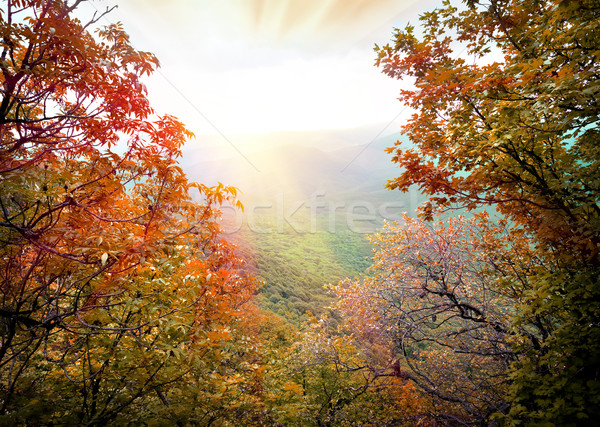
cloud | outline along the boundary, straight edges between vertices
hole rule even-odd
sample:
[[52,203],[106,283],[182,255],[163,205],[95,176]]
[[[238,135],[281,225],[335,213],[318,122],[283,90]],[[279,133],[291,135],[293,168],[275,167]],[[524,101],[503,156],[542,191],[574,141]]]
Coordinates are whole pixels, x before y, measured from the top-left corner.
[[[135,14],[152,23],[152,28],[145,29],[157,44],[161,41],[159,35],[172,31],[197,42],[200,48],[205,47],[216,40],[225,41],[231,44],[245,44],[253,48],[267,46],[273,49],[298,49],[302,51],[324,52],[331,49],[348,49],[357,44],[367,43],[369,47],[382,36],[387,38],[394,23],[406,23],[406,16],[415,17],[415,11],[422,11],[440,0],[229,0],[225,1],[203,0],[125,0],[120,3],[120,9],[127,15]],[[375,32],[380,35],[371,37]]]
[[385,26],[389,30],[389,24],[404,13],[410,11],[423,2],[415,0],[404,1],[392,0],[246,0],[239,3],[245,10],[252,23],[254,33],[259,39],[268,40],[275,43],[292,44],[297,46],[314,48],[319,47],[337,46],[343,43],[351,45],[358,42],[367,35]]
[[401,108],[396,99],[399,83],[383,75],[372,65],[374,60],[373,45],[390,39],[393,27],[406,24],[435,0],[169,0],[122,0],[110,20],[122,20],[136,47],[156,53],[163,67],[148,83],[153,103],[160,112],[168,112],[181,118],[196,134],[215,133],[215,127],[224,134],[353,127],[365,124],[392,120]]

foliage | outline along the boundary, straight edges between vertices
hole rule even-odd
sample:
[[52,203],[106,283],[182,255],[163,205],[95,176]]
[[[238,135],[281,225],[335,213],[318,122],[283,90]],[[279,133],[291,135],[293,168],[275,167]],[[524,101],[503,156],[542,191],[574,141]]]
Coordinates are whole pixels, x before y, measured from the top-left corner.
[[431,205],[423,207],[424,218],[431,218],[431,207],[461,206],[471,208],[491,205],[509,221],[516,236],[525,233],[531,238],[531,248],[540,263],[524,277],[509,271],[505,279],[522,295],[511,322],[513,350],[519,357],[511,366],[509,398],[511,405],[509,416],[511,422],[572,424],[578,419],[593,419],[600,415],[600,318],[600,235],[598,113],[600,77],[598,73],[600,9],[596,1],[469,0],[461,10],[446,2],[442,7],[422,15],[422,36],[418,37],[413,27],[395,31],[393,43],[378,48],[377,64],[391,77],[413,79],[415,87],[401,92],[401,100],[416,111],[404,128],[417,148],[403,151],[398,147],[389,149],[402,172],[388,187],[404,190],[414,184],[431,197]]
[[338,297],[336,307],[362,341],[372,341],[374,337],[388,344],[399,369],[428,395],[438,407],[437,417],[450,422],[486,422],[493,413],[506,411],[507,374],[509,366],[518,358],[510,344],[510,319],[522,297],[522,292],[510,284],[501,286],[507,269],[522,275],[536,266],[536,260],[529,257],[528,240],[515,240],[502,227],[494,225],[484,213],[473,219],[458,217],[432,224],[406,217],[402,225],[388,225],[371,239],[376,250],[370,276],[342,282],[334,289]]
[[371,425],[427,425],[428,418],[425,414],[426,402],[422,400],[412,384],[389,365],[382,369],[382,364],[390,360],[389,348],[378,342],[360,342],[346,329],[331,326],[325,316],[319,319],[312,317],[304,324],[290,357],[291,376],[302,388],[305,398],[305,405],[299,419],[305,420],[306,425],[328,426]]
[[[329,220],[328,214],[317,216],[316,232],[299,233],[286,229],[282,232],[276,232],[277,225],[272,217],[256,214],[255,220],[261,230],[271,231],[262,233],[243,228],[234,234],[227,236],[228,240],[236,244],[247,265],[247,270],[263,282],[259,294],[259,301],[262,308],[290,321],[298,328],[308,310],[317,316],[329,312],[327,306],[333,301],[325,286],[340,280],[345,277],[357,275],[368,267],[371,252],[365,235],[356,233],[341,227],[334,232],[324,231]],[[308,224],[303,230],[310,230]]]
[[[80,2],[34,1],[5,2],[0,16],[2,100],[0,104],[0,352],[0,416],[3,423],[105,424],[117,420],[138,423],[154,419],[171,420],[177,415],[196,422],[241,417],[230,408],[249,406],[244,387],[254,380],[251,345],[241,310],[255,290],[255,281],[239,272],[242,264],[229,245],[218,240],[218,205],[235,196],[236,189],[219,185],[213,188],[189,182],[177,163],[182,144],[191,134],[173,116],[156,116],[148,102],[142,77],[151,73],[159,63],[153,55],[135,50],[119,23],[91,32],[104,13],[95,14],[85,25],[71,15]],[[192,201],[192,193],[199,193],[199,204]],[[183,403],[175,409],[170,405],[179,399]]]

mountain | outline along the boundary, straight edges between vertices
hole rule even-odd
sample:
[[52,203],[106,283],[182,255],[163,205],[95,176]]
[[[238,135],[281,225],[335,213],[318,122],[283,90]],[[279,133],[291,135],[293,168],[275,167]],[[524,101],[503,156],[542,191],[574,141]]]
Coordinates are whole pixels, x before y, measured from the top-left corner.
[[[394,145],[399,135],[390,135],[373,141],[345,132],[337,134],[333,131],[325,133],[307,133],[279,134],[280,138],[292,136],[291,140],[272,141],[244,156],[240,155],[206,161],[186,153],[182,165],[190,179],[210,185],[220,182],[238,187],[242,192],[240,199],[245,207],[244,214],[232,208],[223,208],[225,238],[236,244],[250,271],[264,282],[259,297],[262,306],[292,321],[299,322],[307,310],[317,314],[325,311],[331,301],[323,285],[362,273],[370,263],[371,249],[366,239],[367,233],[373,233],[382,226],[384,220],[399,220],[401,212],[412,212],[423,199],[415,191],[408,194],[386,190],[385,183],[399,173],[384,149]],[[335,147],[331,147],[328,138],[333,138]],[[308,142],[304,144],[299,136],[305,137]]]
[[[196,158],[184,157],[183,167],[190,179],[210,185],[214,185],[218,182],[238,187],[242,193],[241,200],[247,203],[261,203],[284,197],[292,201],[301,201],[316,197],[326,200],[355,202],[368,201],[372,203],[390,202],[401,199],[411,205],[406,208],[415,209],[414,201],[404,195],[386,190],[385,185],[388,180],[398,175],[398,171],[391,161],[391,156],[384,152],[386,147],[393,146],[399,135],[390,135],[365,144],[359,145],[351,143],[336,149],[328,151],[311,145],[292,144],[282,141],[277,145],[241,156],[205,161]],[[323,147],[330,148],[324,142]],[[316,141],[314,135],[311,140]]]

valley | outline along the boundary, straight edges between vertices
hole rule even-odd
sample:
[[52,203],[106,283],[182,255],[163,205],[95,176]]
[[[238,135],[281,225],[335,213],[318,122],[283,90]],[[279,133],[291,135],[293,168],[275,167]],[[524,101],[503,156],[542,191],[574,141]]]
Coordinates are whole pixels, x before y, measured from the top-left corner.
[[[211,185],[221,182],[240,188],[244,212],[229,206],[224,206],[222,224],[225,238],[237,245],[239,253],[247,262],[247,269],[262,281],[258,297],[262,307],[298,325],[307,311],[317,315],[326,312],[331,299],[326,286],[347,277],[353,277],[364,272],[369,265],[372,249],[366,238],[387,222],[399,221],[403,212],[412,213],[424,199],[413,189],[407,194],[385,189],[385,183],[398,173],[384,149],[393,145],[400,135],[392,134],[366,144],[357,144],[365,135],[365,130],[358,130],[354,136],[345,131],[303,132],[292,135],[291,145],[284,141],[243,156],[201,161],[187,152],[182,163],[189,179]],[[335,148],[328,151],[318,147],[329,147],[329,140]],[[308,144],[300,144],[303,138]],[[335,313],[328,314],[335,319]]]

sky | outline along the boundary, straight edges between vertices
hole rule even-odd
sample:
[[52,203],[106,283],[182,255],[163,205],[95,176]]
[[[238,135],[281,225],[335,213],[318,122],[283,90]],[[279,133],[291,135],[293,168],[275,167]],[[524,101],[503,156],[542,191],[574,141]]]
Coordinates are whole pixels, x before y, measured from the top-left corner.
[[[393,29],[418,24],[418,16],[440,4],[442,0],[92,0],[81,4],[87,15],[118,5],[99,25],[121,22],[136,49],[153,52],[161,63],[160,69],[146,81],[151,104],[158,114],[170,114],[179,118],[196,136],[185,144],[180,164],[191,179],[211,185],[221,181],[239,188],[247,213],[256,210],[281,220],[281,213],[293,212],[310,189],[300,192],[307,180],[293,173],[295,159],[290,157],[289,152],[297,153],[292,145],[336,153],[336,170],[326,178],[343,183],[353,167],[369,156],[366,148],[376,146],[376,139],[399,133],[403,123],[412,113],[397,100],[401,88],[411,83],[391,79],[374,66],[374,44],[384,45],[392,40]],[[274,195],[281,196],[276,205],[270,204]],[[348,210],[359,201],[346,202]],[[381,163],[374,162],[370,167],[381,168]],[[239,211],[233,209],[237,224]],[[312,170],[310,160],[305,167]],[[268,173],[273,167],[278,173]],[[325,195],[335,198],[337,193]]]
[[99,11],[118,3],[118,8],[106,16],[110,22],[121,21],[136,48],[154,53],[161,62],[161,68],[147,83],[152,104],[157,111],[177,116],[201,139],[234,151],[248,150],[253,140],[242,135],[290,131],[299,132],[366,127],[374,134],[398,131],[407,112],[396,98],[402,83],[385,76],[374,65],[374,43],[384,44],[391,40],[393,28],[417,23],[419,14],[434,7],[441,0],[111,0],[94,0],[91,5]]

